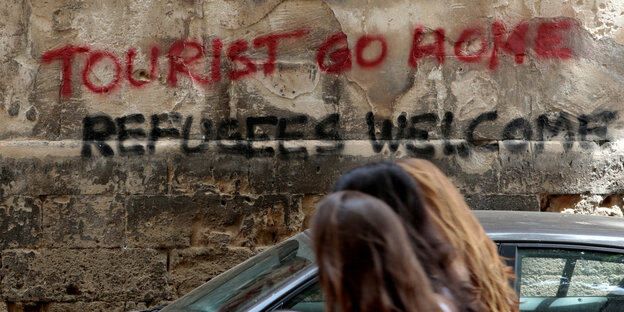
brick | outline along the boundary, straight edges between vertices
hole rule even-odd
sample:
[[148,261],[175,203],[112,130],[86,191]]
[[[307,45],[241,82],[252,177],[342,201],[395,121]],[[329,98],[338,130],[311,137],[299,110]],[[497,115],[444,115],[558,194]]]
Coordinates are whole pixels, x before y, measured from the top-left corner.
[[42,249],[38,251],[15,250],[2,252],[2,296],[5,301],[18,302],[40,301],[47,302],[103,301],[108,302],[141,301],[155,301],[170,298],[167,276],[167,255],[148,249],[67,249],[60,252],[56,249]]
[[60,248],[67,248],[122,247],[124,242],[125,214],[124,199],[121,195],[115,196],[97,196],[93,195],[81,196],[64,195],[66,196],[48,196],[43,203],[43,235],[45,247]]
[[13,248],[31,248],[39,246],[42,233],[41,222],[41,201],[37,198],[25,196],[10,196],[0,200],[0,249]]

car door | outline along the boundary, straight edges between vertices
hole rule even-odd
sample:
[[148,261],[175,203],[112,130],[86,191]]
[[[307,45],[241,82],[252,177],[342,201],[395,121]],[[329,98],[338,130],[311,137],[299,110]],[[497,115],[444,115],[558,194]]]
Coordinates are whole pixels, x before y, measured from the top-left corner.
[[[500,254],[507,259],[508,264],[515,268],[517,279],[512,282],[519,295],[521,311],[540,312],[544,311],[563,312],[571,311],[586,312],[592,311],[599,312],[624,311],[624,250],[614,248],[574,245],[552,244],[498,243]],[[323,295],[316,278],[311,278],[303,283],[293,286],[289,294],[267,310],[284,309],[306,312],[323,312]]]
[[501,255],[509,259],[509,264],[515,267],[515,271],[517,278],[513,283],[519,295],[520,305],[520,310],[533,312],[546,311],[564,312],[571,311],[583,312],[588,311],[604,312],[613,311],[624,311],[624,251],[620,249],[588,246],[553,244],[504,243],[499,246]]

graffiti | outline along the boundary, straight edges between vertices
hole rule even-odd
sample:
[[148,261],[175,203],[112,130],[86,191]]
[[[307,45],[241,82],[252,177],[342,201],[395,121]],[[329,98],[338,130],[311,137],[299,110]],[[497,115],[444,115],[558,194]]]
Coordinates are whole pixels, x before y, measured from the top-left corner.
[[[444,28],[429,30],[422,26],[414,27],[407,65],[415,69],[425,58],[432,57],[441,65],[446,61],[446,42],[454,42],[452,50],[459,62],[472,63],[483,63],[492,70],[497,70],[501,55],[511,55],[517,64],[522,64],[527,56],[527,49],[532,48],[538,58],[567,60],[574,54],[570,47],[564,46],[575,23],[571,20],[566,19],[528,24],[524,21],[509,30],[501,21],[491,23],[490,31],[473,27],[464,29],[457,39],[447,38]],[[232,81],[247,78],[260,70],[267,76],[275,72],[280,42],[291,40],[304,40],[311,34],[309,29],[297,29],[292,31],[275,33],[260,36],[250,41],[239,39],[227,44],[220,38],[214,38],[207,44],[192,40],[177,40],[170,45],[166,53],[168,63],[167,84],[173,87],[177,86],[180,76],[184,76],[201,85],[212,85],[222,80],[222,70],[228,69],[225,77]],[[48,65],[56,61],[60,62],[61,68],[60,94],[65,97],[72,97],[72,67],[78,55],[84,55],[86,61],[82,68],[82,84],[90,91],[99,94],[107,94],[118,89],[125,79],[132,88],[140,88],[156,79],[159,72],[158,59],[161,55],[161,47],[153,46],[149,51],[149,75],[138,80],[133,76],[138,50],[130,47],[125,54],[125,65],[114,53],[87,46],[68,45],[42,54],[42,64]],[[330,36],[316,48],[316,64],[321,71],[328,74],[338,74],[350,71],[354,63],[362,69],[373,69],[382,66],[388,55],[390,47],[386,38],[380,34],[365,34],[356,39],[354,52],[348,47],[346,34],[339,32]],[[113,75],[111,80],[97,85],[89,78],[94,68],[99,64],[112,64]],[[267,54],[263,60],[254,59],[249,56],[252,49]],[[374,45],[379,47],[378,55],[365,57],[365,51]],[[202,74],[196,69],[209,60],[210,74]],[[433,36],[434,43],[423,44],[427,36]],[[478,41],[479,48],[475,51],[468,48]],[[224,55],[231,65],[222,66]],[[484,60],[489,51],[489,56]]]
[[[163,113],[150,115],[148,131],[141,127],[148,120],[143,114],[132,114],[116,118],[105,115],[86,116],[83,120],[83,144],[81,153],[83,157],[93,157],[93,149],[103,156],[110,157],[116,155],[109,142],[115,140],[119,156],[137,156],[155,153],[157,141],[164,138],[178,140],[182,152],[188,155],[206,152],[210,141],[215,142],[219,152],[249,157],[309,157],[311,147],[315,154],[337,154],[343,151],[345,144],[344,136],[340,132],[340,114],[331,114],[313,123],[305,114],[286,117],[270,116],[249,116],[241,123],[236,119],[227,119],[216,122],[206,118],[196,121],[193,116],[185,117],[178,113]],[[618,117],[615,111],[602,111],[580,116],[574,121],[566,112],[542,114],[533,122],[525,118],[516,118],[506,123],[491,139],[483,141],[475,138],[475,132],[482,127],[490,128],[499,117],[497,111],[487,111],[469,121],[464,129],[458,129],[453,112],[445,112],[441,119],[437,113],[427,113],[409,116],[405,113],[400,114],[394,122],[389,119],[379,120],[371,111],[364,116],[367,131],[361,135],[367,138],[374,153],[380,153],[385,149],[395,153],[401,145],[413,157],[432,158],[436,153],[436,146],[430,140],[440,140],[443,155],[457,155],[461,157],[469,157],[472,150],[497,151],[500,143],[512,153],[518,153],[526,150],[530,142],[536,142],[536,152],[543,152],[544,142],[555,139],[563,144],[566,151],[577,141],[585,148],[587,142],[609,142],[608,127]],[[322,142],[315,146],[287,146],[285,142],[298,142],[307,140]],[[201,140],[190,140],[193,127],[198,128]],[[461,140],[450,137],[453,129],[460,130]],[[314,131],[306,134],[302,129],[312,122]],[[275,142],[277,146],[255,145],[259,142]],[[136,143],[142,141],[146,143],[127,145],[130,138]]]
[[[92,47],[68,45],[61,48],[46,52],[42,57],[42,64],[47,65],[57,60],[61,62],[62,75],[60,92],[62,96],[68,97],[72,96],[72,65],[77,55],[86,54],[86,62],[83,68],[82,77],[82,83],[92,92],[102,94],[112,92],[120,86],[122,75],[126,78],[131,86],[138,88],[154,80],[158,72],[158,58],[160,54],[160,48],[156,46],[151,48],[149,78],[139,82],[133,77],[134,63],[137,53],[136,48],[130,48],[126,53],[125,72],[118,58],[110,52],[92,49]],[[169,63],[169,71],[167,77],[168,84],[176,87],[179,73],[187,76],[196,83],[209,85],[221,81],[221,60],[224,46],[221,38],[216,38],[211,41],[211,73],[209,77],[205,77],[191,69],[206,57],[206,47],[197,41],[187,40],[177,40],[168,49],[167,56]],[[292,32],[271,34],[255,38],[252,42],[255,49],[267,49],[267,58],[261,65],[265,74],[269,75],[274,72],[279,42],[282,40],[302,38],[309,32],[304,29],[300,29]],[[256,72],[257,70],[256,62],[245,55],[250,46],[246,40],[237,40],[229,44],[225,52],[230,62],[244,66],[244,69],[230,69],[227,73],[227,77],[233,81],[241,79]],[[97,86],[92,83],[89,76],[95,65],[106,60],[114,66],[114,79],[103,86]]]
[[[239,131],[239,121],[235,119],[226,119],[215,124],[212,120],[203,118],[194,125],[194,116],[186,116],[181,131],[177,128],[163,128],[163,123],[180,124],[184,116],[178,113],[163,113],[150,116],[149,132],[135,126],[146,122],[145,116],[141,114],[133,114],[120,117],[114,119],[106,115],[86,116],[83,120],[83,144],[81,152],[82,157],[92,157],[94,148],[100,155],[108,157],[115,155],[112,147],[105,141],[116,140],[119,156],[136,156],[155,153],[156,144],[159,139],[166,138],[180,140],[181,151],[186,154],[193,154],[205,152],[210,140],[216,141],[220,151],[224,153],[237,154],[249,157],[277,155],[275,149],[271,147],[255,147],[253,143],[257,141],[278,141],[278,153],[282,158],[297,155],[304,157],[308,157],[308,151],[306,147],[287,147],[283,142],[301,140],[308,137],[312,139],[327,142],[314,148],[317,154],[329,154],[339,152],[344,147],[338,131],[339,114],[330,114],[315,124],[313,133],[306,134],[296,129],[296,126],[308,123],[308,117],[304,115],[296,115],[292,117],[260,116],[246,118],[244,131]],[[198,127],[203,138],[197,146],[190,146],[190,138],[192,126]],[[275,130],[275,134],[272,138],[266,133],[256,134],[256,128],[263,125],[269,126]],[[128,146],[125,142],[130,139],[137,140],[147,140],[145,146],[138,144]]]

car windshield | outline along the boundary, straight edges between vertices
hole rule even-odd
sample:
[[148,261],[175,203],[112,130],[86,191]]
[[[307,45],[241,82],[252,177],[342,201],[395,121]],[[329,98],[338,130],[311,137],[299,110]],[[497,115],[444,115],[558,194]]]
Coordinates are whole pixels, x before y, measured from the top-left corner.
[[162,310],[163,312],[182,311],[186,312],[245,311],[261,298],[268,296],[297,274],[313,266],[314,262],[314,255],[308,231],[305,231],[278,245],[265,251],[220,275],[181,298]]

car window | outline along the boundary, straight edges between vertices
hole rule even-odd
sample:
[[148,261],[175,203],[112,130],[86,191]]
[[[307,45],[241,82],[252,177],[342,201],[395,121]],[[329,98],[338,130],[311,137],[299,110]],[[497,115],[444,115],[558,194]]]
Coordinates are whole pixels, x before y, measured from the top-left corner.
[[624,289],[621,284],[623,276],[624,263],[610,262],[591,260],[577,260],[576,264],[574,280],[570,285],[568,292],[568,296],[593,296],[624,295]]
[[525,297],[548,296],[553,297],[557,295],[558,288],[560,284],[560,279],[565,266],[566,260],[561,258],[552,258],[536,256],[532,257],[525,256],[522,260],[520,285],[520,296]]
[[519,283],[520,311],[598,311],[603,312],[624,310],[624,255],[620,254],[585,250],[573,250],[533,248],[522,248],[518,249],[517,268]]
[[304,232],[244,262],[240,265],[225,273],[196,289],[162,310],[164,312],[176,311],[181,312],[210,312],[225,311],[229,312],[244,311],[286,283],[298,273],[314,266],[314,256],[309,235]]

